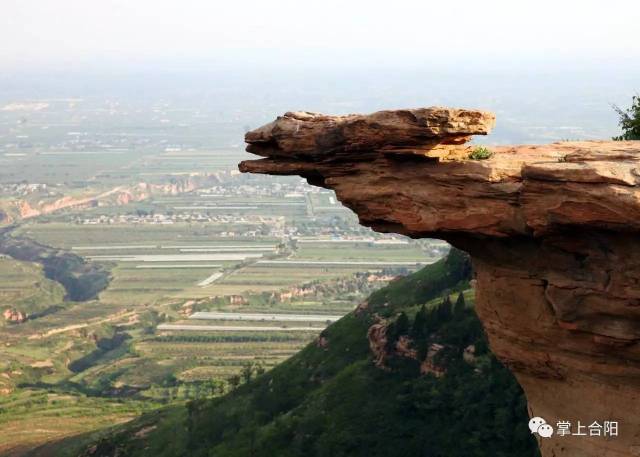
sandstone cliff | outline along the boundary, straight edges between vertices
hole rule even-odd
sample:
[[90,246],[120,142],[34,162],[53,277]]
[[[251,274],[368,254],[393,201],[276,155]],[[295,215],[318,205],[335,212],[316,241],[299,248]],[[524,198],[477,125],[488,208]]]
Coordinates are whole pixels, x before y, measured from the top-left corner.
[[493,154],[486,160],[472,160],[472,148],[464,144],[472,134],[487,134],[493,125],[493,115],[478,111],[438,108],[386,111],[370,115],[330,116],[292,112],[246,135],[248,151],[266,158],[239,164],[243,172],[304,176],[310,183],[335,190],[338,198],[357,213],[362,223],[379,231],[443,239],[472,254],[477,278],[476,308],[488,334],[493,352],[512,370],[526,392],[531,416],[543,416],[551,424],[568,420],[574,425],[619,421],[618,437],[560,436],[539,439],[543,456],[599,457],[640,455],[640,242],[640,142],[564,142],[541,146],[492,147]]

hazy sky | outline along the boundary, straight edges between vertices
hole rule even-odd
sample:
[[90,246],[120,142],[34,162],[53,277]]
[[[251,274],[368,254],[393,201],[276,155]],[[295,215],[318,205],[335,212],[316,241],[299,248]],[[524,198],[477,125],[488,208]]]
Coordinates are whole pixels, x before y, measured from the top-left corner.
[[464,61],[470,59],[574,59],[627,58],[631,61],[640,59],[640,50],[637,27],[640,20],[640,0],[442,0],[438,1],[420,0],[321,0],[317,1],[255,0],[0,0],[0,62],[5,69],[20,68],[51,64],[79,64],[85,61],[197,59],[214,59],[222,55],[249,56],[296,56],[304,60],[325,59],[344,60],[357,59],[374,63],[385,56],[394,56],[405,61],[425,59],[433,60]]

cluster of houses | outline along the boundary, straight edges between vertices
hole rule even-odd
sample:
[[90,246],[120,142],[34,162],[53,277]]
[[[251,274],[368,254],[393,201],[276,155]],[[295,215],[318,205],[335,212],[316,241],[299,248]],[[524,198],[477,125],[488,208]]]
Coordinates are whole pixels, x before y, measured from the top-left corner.
[[10,183],[0,184],[0,194],[4,196],[22,197],[30,195],[35,193],[44,195],[45,196],[58,194],[56,192],[52,191],[50,186],[44,183],[33,183],[22,182],[18,183]]
[[[283,235],[283,217],[279,216],[211,214],[196,212],[191,212],[164,214],[137,212],[130,214],[116,214],[87,217],[77,217],[75,223],[83,225],[110,225],[133,224],[162,225],[170,225],[178,223],[210,223],[242,226],[241,230],[220,232],[220,236],[268,236]],[[243,230],[247,226],[256,226],[256,230]]]

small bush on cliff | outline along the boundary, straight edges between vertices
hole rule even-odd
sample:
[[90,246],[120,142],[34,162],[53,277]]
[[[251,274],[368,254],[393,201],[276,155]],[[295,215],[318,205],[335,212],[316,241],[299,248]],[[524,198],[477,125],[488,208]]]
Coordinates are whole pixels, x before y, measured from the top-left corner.
[[477,146],[479,147],[474,148],[472,152],[469,154],[469,158],[473,160],[482,160],[489,159],[493,154],[494,153],[487,148],[481,146]]
[[624,110],[615,105],[613,105],[614,110],[619,114],[619,124],[623,133],[619,136],[613,137],[613,140],[619,141],[632,140],[640,140],[640,95],[632,96],[632,106],[626,110]]

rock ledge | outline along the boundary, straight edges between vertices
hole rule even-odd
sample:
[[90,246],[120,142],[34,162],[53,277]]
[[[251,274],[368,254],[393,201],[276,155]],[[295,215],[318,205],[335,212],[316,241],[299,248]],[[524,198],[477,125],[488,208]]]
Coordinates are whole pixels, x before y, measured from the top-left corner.
[[640,200],[640,142],[563,142],[540,146],[491,147],[493,154],[486,160],[470,159],[469,136],[488,133],[495,122],[492,114],[479,111],[439,108],[383,111],[369,115],[330,116],[307,113],[287,113],[275,121],[247,134],[248,151],[265,158],[240,163],[240,170],[246,172],[303,176],[312,184],[335,190],[338,198],[357,213],[362,223],[379,231],[443,239],[471,254],[477,277],[476,309],[486,329],[493,352],[513,371],[526,392],[531,415],[544,417],[550,425],[562,420],[583,424],[608,420],[621,421],[618,438],[567,436],[540,440],[543,456],[603,457],[640,455]]

